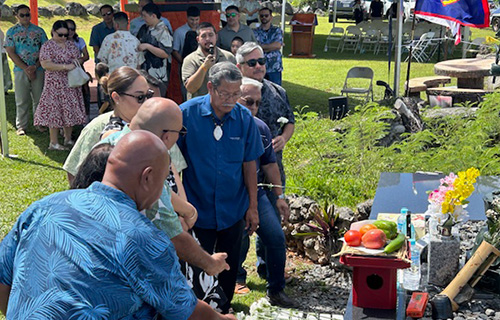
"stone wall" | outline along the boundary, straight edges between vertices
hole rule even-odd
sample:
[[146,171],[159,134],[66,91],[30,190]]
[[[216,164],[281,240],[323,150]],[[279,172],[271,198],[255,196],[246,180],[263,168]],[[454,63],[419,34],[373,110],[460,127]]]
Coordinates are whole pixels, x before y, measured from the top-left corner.
[[[328,264],[330,261],[330,256],[341,248],[341,243],[334,243],[333,250],[329,249],[322,236],[310,236],[304,237],[294,235],[298,233],[306,233],[311,231],[307,224],[314,222],[314,215],[321,210],[317,202],[307,197],[291,195],[287,197],[290,207],[291,214],[288,224],[283,225],[283,230],[285,234],[288,249],[296,252],[319,264]],[[332,205],[328,210],[334,210],[335,214],[340,214],[336,224],[340,230],[349,230],[351,223],[367,219],[371,211],[373,200],[369,200],[358,205],[355,211],[347,207],[341,207],[337,208]]]

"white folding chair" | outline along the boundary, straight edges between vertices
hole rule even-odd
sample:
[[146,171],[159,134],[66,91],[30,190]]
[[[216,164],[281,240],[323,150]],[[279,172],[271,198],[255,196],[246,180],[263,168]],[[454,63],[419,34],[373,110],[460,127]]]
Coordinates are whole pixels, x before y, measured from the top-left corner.
[[327,36],[325,45],[324,50],[326,53],[330,48],[332,49],[336,49],[338,53],[339,49],[340,50],[344,36],[344,29],[340,27],[333,27],[330,31],[329,35]]
[[363,53],[372,50],[374,53],[378,50],[380,38],[380,30],[370,29],[368,30],[367,30],[366,34],[362,35],[361,41],[360,52],[361,53]]
[[341,53],[345,50],[353,50],[355,54],[356,53],[359,47],[360,42],[362,33],[360,29],[356,26],[348,26],[346,30],[346,32],[342,41],[342,46]]

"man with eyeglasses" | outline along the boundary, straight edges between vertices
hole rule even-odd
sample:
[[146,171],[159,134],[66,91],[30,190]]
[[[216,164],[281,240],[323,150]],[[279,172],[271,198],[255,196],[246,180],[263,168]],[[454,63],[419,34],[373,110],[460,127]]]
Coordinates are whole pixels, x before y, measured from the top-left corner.
[[[16,135],[25,135],[28,124],[30,104],[34,115],[40,99],[41,94],[43,90],[44,76],[44,71],[40,64],[39,57],[41,46],[47,41],[47,37],[43,29],[35,25],[30,22],[31,16],[29,7],[25,5],[19,5],[17,9],[16,16],[18,23],[7,30],[4,46],[7,53],[15,65],[14,69],[16,112]],[[36,129],[41,130],[41,128]]]
[[272,25],[272,9],[265,7],[259,10],[259,16],[261,23],[258,28],[254,29],[254,33],[258,43],[262,47],[266,61],[266,79],[267,79],[281,86],[282,82],[282,72],[283,68],[282,59],[281,48],[283,44],[283,34],[281,28]]
[[106,4],[100,7],[100,13],[103,19],[103,21],[92,28],[89,44],[93,49],[95,58],[95,62],[97,63],[99,62],[98,58],[98,54],[103,41],[108,35],[114,33],[115,31],[113,20],[114,8],[110,5]]
[[217,35],[215,28],[210,22],[201,22],[197,29],[197,38],[198,46],[197,50],[186,56],[183,61],[182,66],[182,79],[187,91],[187,98],[188,100],[195,97],[205,95],[208,93],[208,71],[214,64],[225,61],[229,61],[235,64],[236,60],[231,52],[216,47]]
[[209,72],[208,95],[197,97],[182,104],[183,121],[188,133],[185,137],[179,137],[178,144],[189,166],[183,172],[183,182],[189,202],[195,206],[199,216],[193,229],[202,246],[208,253],[217,252],[227,252],[227,260],[230,269],[219,274],[219,282],[229,302],[221,306],[222,313],[228,313],[234,292],[243,230],[247,229],[250,235],[257,230],[259,223],[257,207],[257,184],[256,161],[264,151],[258,130],[249,111],[236,102],[241,95],[240,87],[242,78],[241,73],[235,65],[230,62],[222,62],[214,65]]
[[217,45],[222,49],[230,51],[231,49],[231,44],[232,40],[236,37],[240,37],[244,42],[251,41],[256,42],[255,36],[251,28],[246,25],[240,23],[239,19],[240,17],[240,12],[238,6],[228,6],[226,10],[227,24],[224,28],[220,30],[218,34]]
[[[260,133],[265,152],[257,161],[258,173],[258,183],[268,182],[276,187],[270,188],[258,187],[258,203],[259,223],[260,227],[256,232],[264,245],[265,257],[267,268],[266,278],[268,283],[267,288],[267,295],[272,305],[290,308],[296,306],[296,302],[289,298],[284,291],[285,285],[285,279],[284,275],[286,256],[285,236],[281,227],[281,215],[286,222],[289,218],[290,212],[281,187],[281,181],[279,168],[276,162],[276,156],[272,146],[272,136],[268,126],[256,116],[260,106],[262,83],[250,78],[243,77],[241,88],[242,95],[237,101],[248,108],[253,116]],[[243,234],[235,294],[244,294],[250,291],[246,284],[246,272],[243,266],[249,247],[249,235]],[[277,199],[274,207],[266,193],[266,189],[272,190]]]

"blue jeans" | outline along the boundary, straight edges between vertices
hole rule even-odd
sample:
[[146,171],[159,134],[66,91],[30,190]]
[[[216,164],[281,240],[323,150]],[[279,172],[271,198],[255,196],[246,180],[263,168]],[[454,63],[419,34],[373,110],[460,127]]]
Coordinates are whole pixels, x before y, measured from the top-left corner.
[[[285,237],[281,227],[281,219],[265,192],[261,192],[258,199],[259,227],[256,232],[264,246],[264,257],[267,269],[266,278],[268,282],[267,287],[268,293],[273,294],[277,293],[283,290],[285,286],[284,272],[286,257]],[[249,247],[249,238],[246,230],[243,236],[240,257],[240,263],[238,273],[237,282],[246,282],[246,272],[242,266],[247,254]]]
[[282,73],[280,72],[269,72],[271,73],[266,73],[265,78],[270,81],[281,86],[282,84]]

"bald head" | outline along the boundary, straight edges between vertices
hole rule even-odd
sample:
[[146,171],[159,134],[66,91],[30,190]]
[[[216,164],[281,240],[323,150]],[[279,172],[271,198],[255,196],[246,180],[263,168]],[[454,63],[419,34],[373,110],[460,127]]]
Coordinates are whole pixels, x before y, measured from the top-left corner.
[[163,187],[163,182],[168,174],[169,160],[168,150],[162,141],[156,136],[150,132],[142,130],[136,130],[122,137],[109,156],[103,180],[104,184],[111,186],[124,192],[135,201],[139,210],[149,208],[160,197]]
[[[162,137],[165,132],[164,130],[168,130],[179,131],[182,127],[182,113],[178,105],[172,100],[164,98],[151,98],[144,102],[130,124],[130,130],[145,130],[153,133],[164,140]],[[175,142],[174,140],[173,143],[165,143],[169,149]]]

